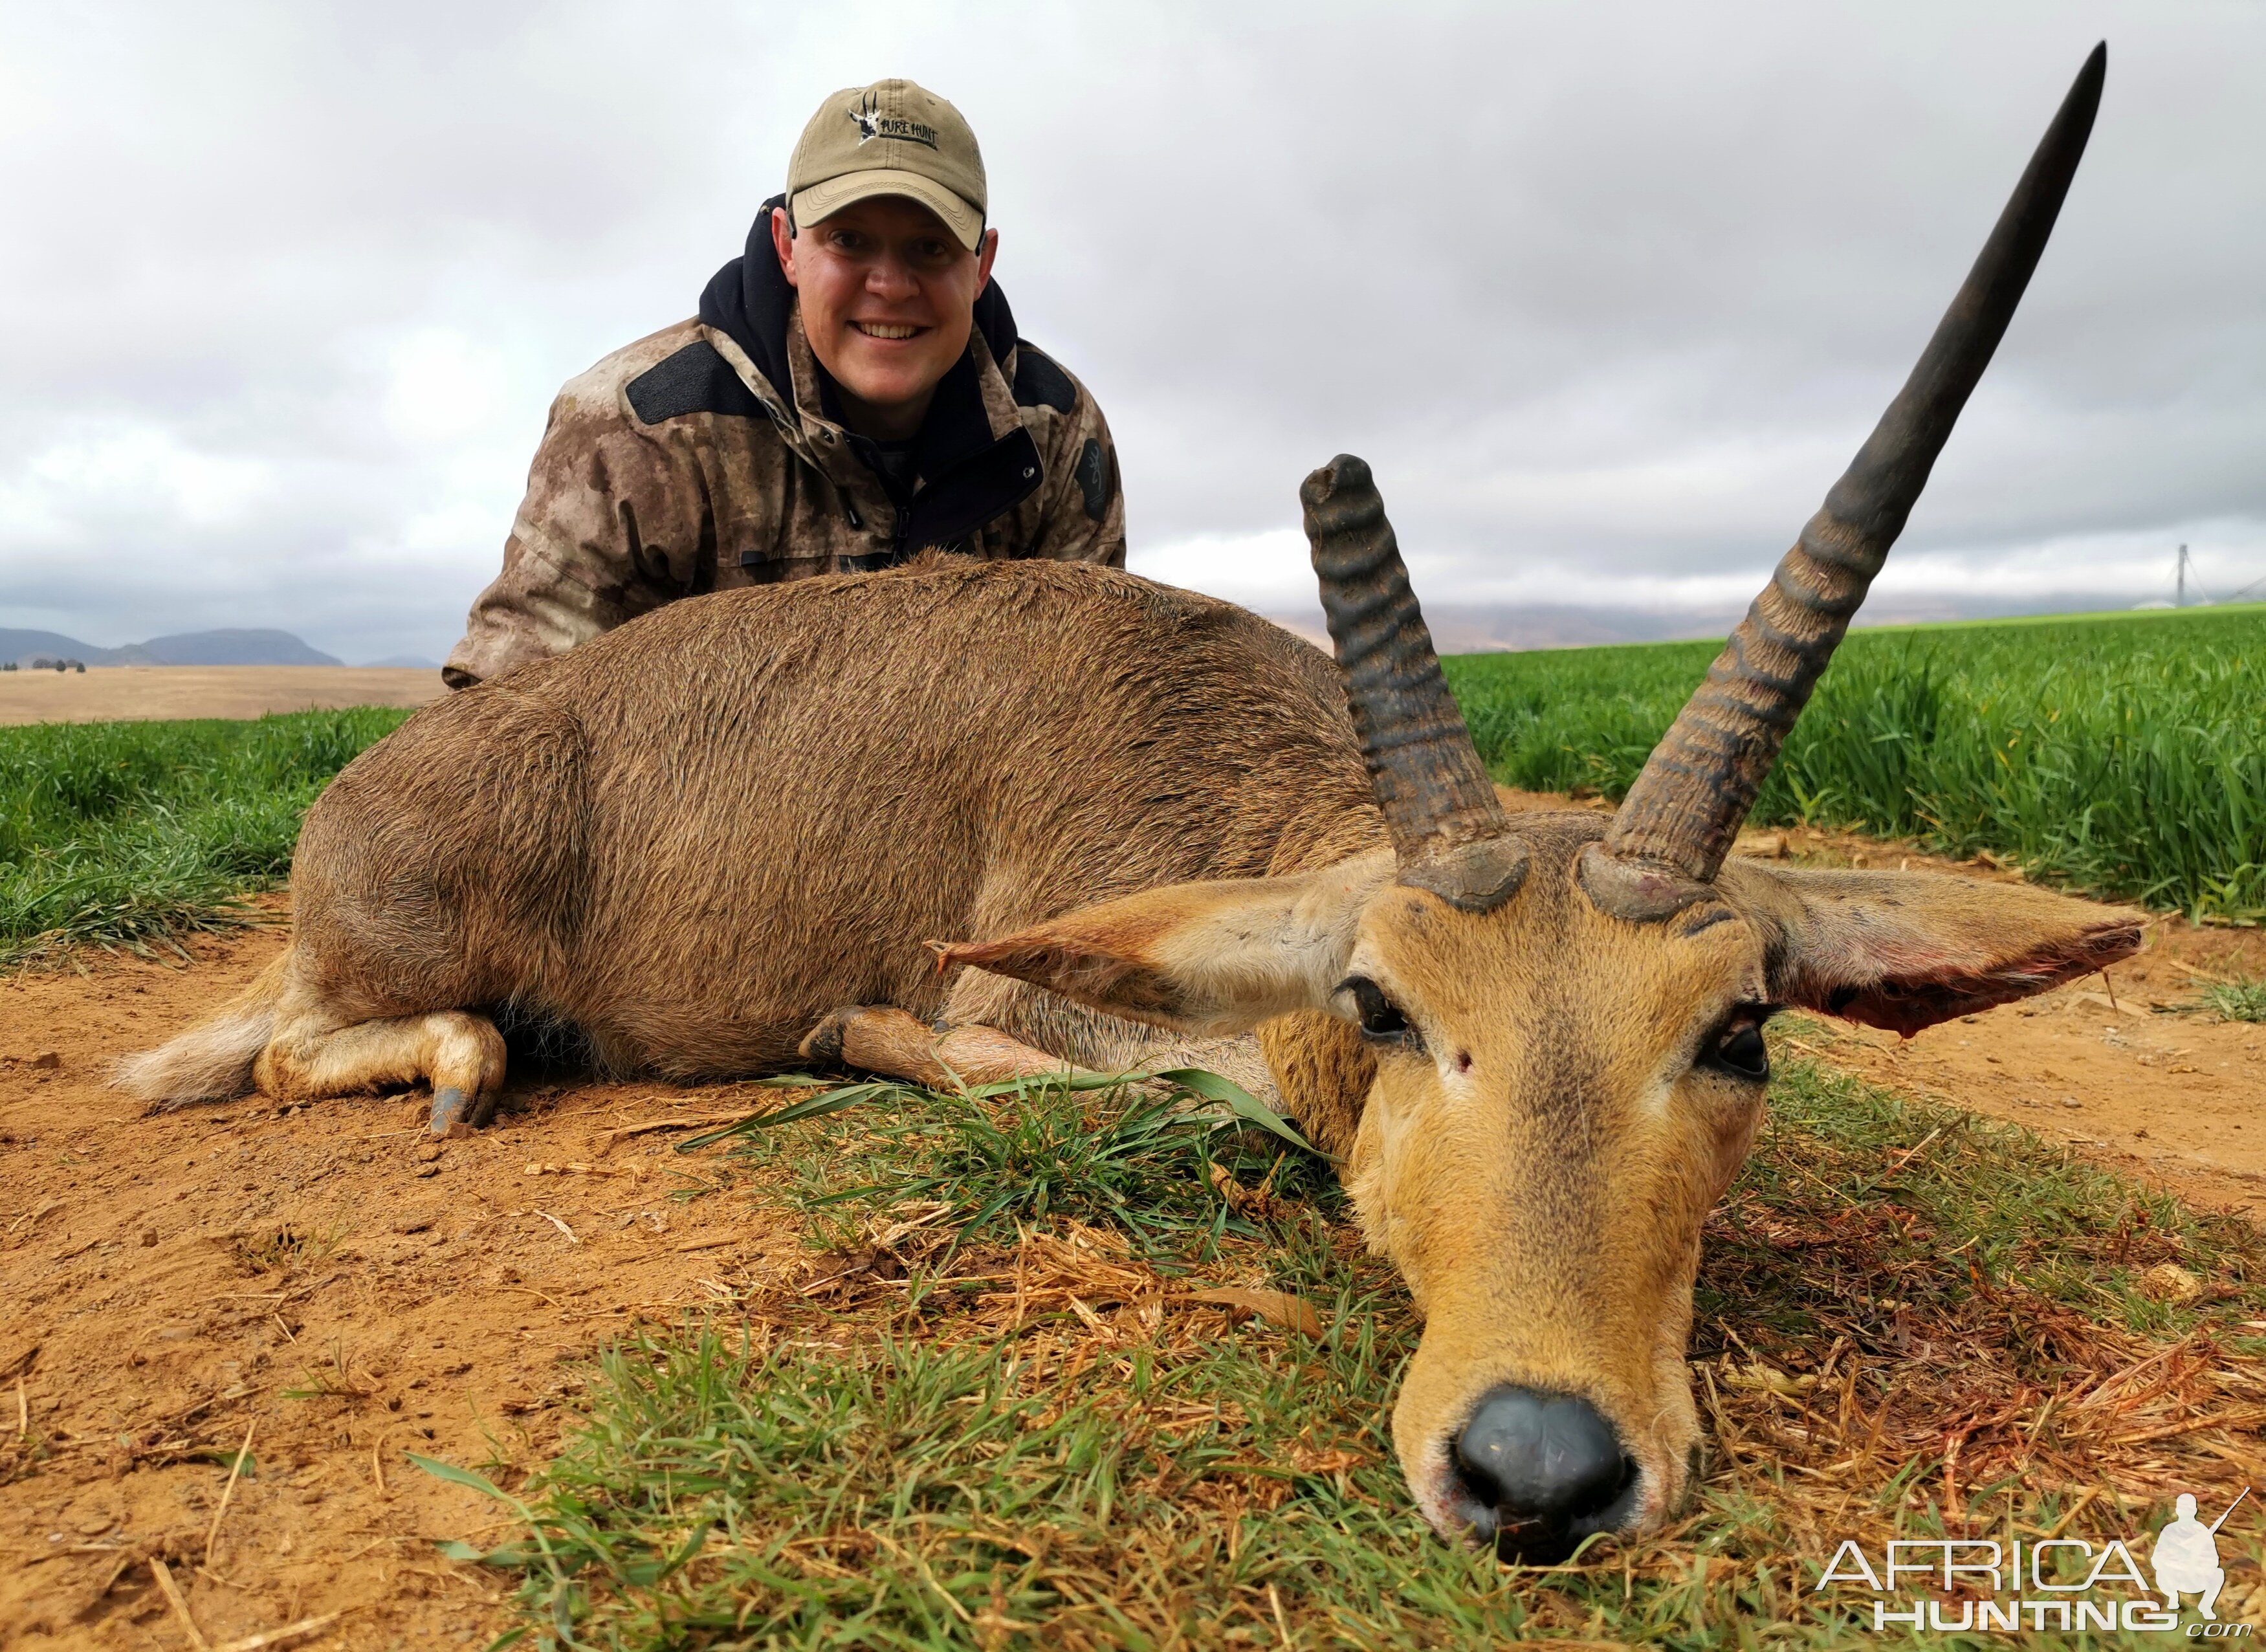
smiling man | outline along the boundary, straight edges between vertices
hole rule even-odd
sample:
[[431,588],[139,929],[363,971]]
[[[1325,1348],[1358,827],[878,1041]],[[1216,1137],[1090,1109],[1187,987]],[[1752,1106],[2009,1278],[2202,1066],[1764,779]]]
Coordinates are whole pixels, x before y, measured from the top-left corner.
[[478,598],[443,675],[457,688],[555,654],[679,596],[815,574],[886,567],[933,547],[984,558],[1042,557],[1122,565],[1126,545],[1115,452],[1101,413],[1078,379],[1018,334],[1005,297],[990,278],[999,237],[986,223],[986,176],[974,135],[954,106],[907,80],[894,79],[830,96],[807,126],[790,162],[786,192],[760,210],[742,255],[720,269],[702,295],[698,316],[627,347],[567,384],[555,402],[497,578]]

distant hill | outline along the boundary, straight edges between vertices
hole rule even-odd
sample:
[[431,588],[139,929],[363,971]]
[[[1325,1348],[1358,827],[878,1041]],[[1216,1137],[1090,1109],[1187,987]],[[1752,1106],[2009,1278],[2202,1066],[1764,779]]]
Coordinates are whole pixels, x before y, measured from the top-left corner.
[[313,648],[291,633],[278,630],[223,629],[156,638],[119,652],[143,654],[145,662],[166,665],[340,665],[343,662]]
[[[1444,655],[1724,638],[1740,619],[1740,607],[1697,604],[1683,610],[1615,609],[1544,603],[1481,605],[1442,601],[1425,604],[1425,618],[1437,649]],[[2032,623],[2166,611],[2170,603],[2125,605],[2114,595],[2063,594],[2060,607],[2043,612],[2020,600],[1917,596],[1875,598],[1865,609],[1860,630]],[[1304,613],[1271,612],[1265,617],[1327,650],[1331,646],[1319,604]],[[2193,614],[2238,611],[2233,604],[2195,605],[2176,611]]]
[[406,669],[436,670],[440,669],[440,662],[420,655],[409,654],[398,654],[362,662],[371,668]]
[[62,634],[33,630],[0,629],[0,660],[13,661],[26,665],[35,657],[81,659],[88,663],[106,663],[112,651],[90,648]]
[[55,632],[0,628],[0,659],[27,665],[35,657],[74,659],[92,666],[136,665],[204,666],[281,665],[340,665],[341,661],[312,648],[290,632],[264,629],[223,629],[160,637],[116,648],[99,648]]
[[[1596,646],[1725,634],[1737,620],[1736,610],[1665,614],[1644,610],[1618,610],[1548,604],[1510,606],[1461,605],[1444,602],[1428,605],[1424,613],[1436,647],[1444,654]],[[1319,607],[1305,614],[1271,613],[1265,617],[1327,650],[1332,647]]]

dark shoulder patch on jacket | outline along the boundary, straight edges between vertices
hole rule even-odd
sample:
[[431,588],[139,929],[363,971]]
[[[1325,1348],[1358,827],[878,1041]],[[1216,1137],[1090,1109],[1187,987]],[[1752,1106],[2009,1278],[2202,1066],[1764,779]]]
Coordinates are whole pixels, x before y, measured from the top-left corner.
[[698,412],[753,418],[768,417],[768,411],[711,343],[696,340],[629,382],[625,396],[640,420],[649,425]]
[[1014,398],[1020,406],[1046,406],[1062,413],[1072,413],[1077,404],[1077,388],[1071,378],[1055,362],[1027,340],[1017,341],[1017,364],[1012,390]]
[[1085,508],[1091,520],[1102,521],[1115,490],[1115,470],[1113,455],[1107,451],[1097,438],[1089,437],[1084,445],[1072,472],[1081,489]]

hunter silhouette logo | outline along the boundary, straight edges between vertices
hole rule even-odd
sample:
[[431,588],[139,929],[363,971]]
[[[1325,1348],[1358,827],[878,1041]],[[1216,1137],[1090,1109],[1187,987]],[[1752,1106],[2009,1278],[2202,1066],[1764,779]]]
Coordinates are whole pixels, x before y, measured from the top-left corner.
[[919,143],[935,150],[938,144],[934,128],[903,116],[883,113],[878,108],[878,100],[869,93],[855,106],[845,112],[859,128],[860,144],[876,138],[893,139]]
[[2182,1593],[2198,1594],[2197,1610],[2204,1619],[2216,1619],[2215,1603],[2226,1579],[2217,1552],[2216,1533],[2240,1502],[2249,1495],[2248,1487],[2208,1528],[2196,1518],[2197,1498],[2182,1493],[2175,1502],[2175,1517],[2160,1531],[2151,1556],[2157,1590],[2164,1596],[2167,1610],[2178,1612]]

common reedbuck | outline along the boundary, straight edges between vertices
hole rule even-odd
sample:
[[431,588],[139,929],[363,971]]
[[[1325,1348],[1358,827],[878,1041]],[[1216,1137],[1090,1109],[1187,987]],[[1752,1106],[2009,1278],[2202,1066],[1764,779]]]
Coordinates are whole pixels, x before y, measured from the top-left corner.
[[1917,369],[1613,815],[1506,813],[1450,697],[1366,466],[1344,457],[1307,479],[1302,498],[1338,661],[1231,606],[1093,567],[951,559],[686,601],[428,708],[346,769],[308,815],[294,868],[294,944],[242,1003],[126,1069],[124,1082],[159,1103],[259,1088],[290,1099],[430,1083],[435,1129],[486,1122],[505,1074],[495,1005],[572,1022],[610,1066],[689,1078],[761,1071],[803,1056],[936,1083],[1141,1064],[1166,1039],[1257,1034],[1280,1098],[1344,1167],[1366,1235],[1401,1271],[1427,1325],[1393,1414],[1397,1452],[1426,1517],[1532,1556],[1659,1521],[1685,1490],[1700,1436],[1685,1361],[1702,1220],[1746,1154],[1764,1104],[1766,1019],[1790,1005],[1905,1031],[2038,991],[2132,953],[2136,919],[2024,887],[1726,860],[1742,819],[1905,517],[2040,255],[2092,121],[2103,72],[2095,52]]

